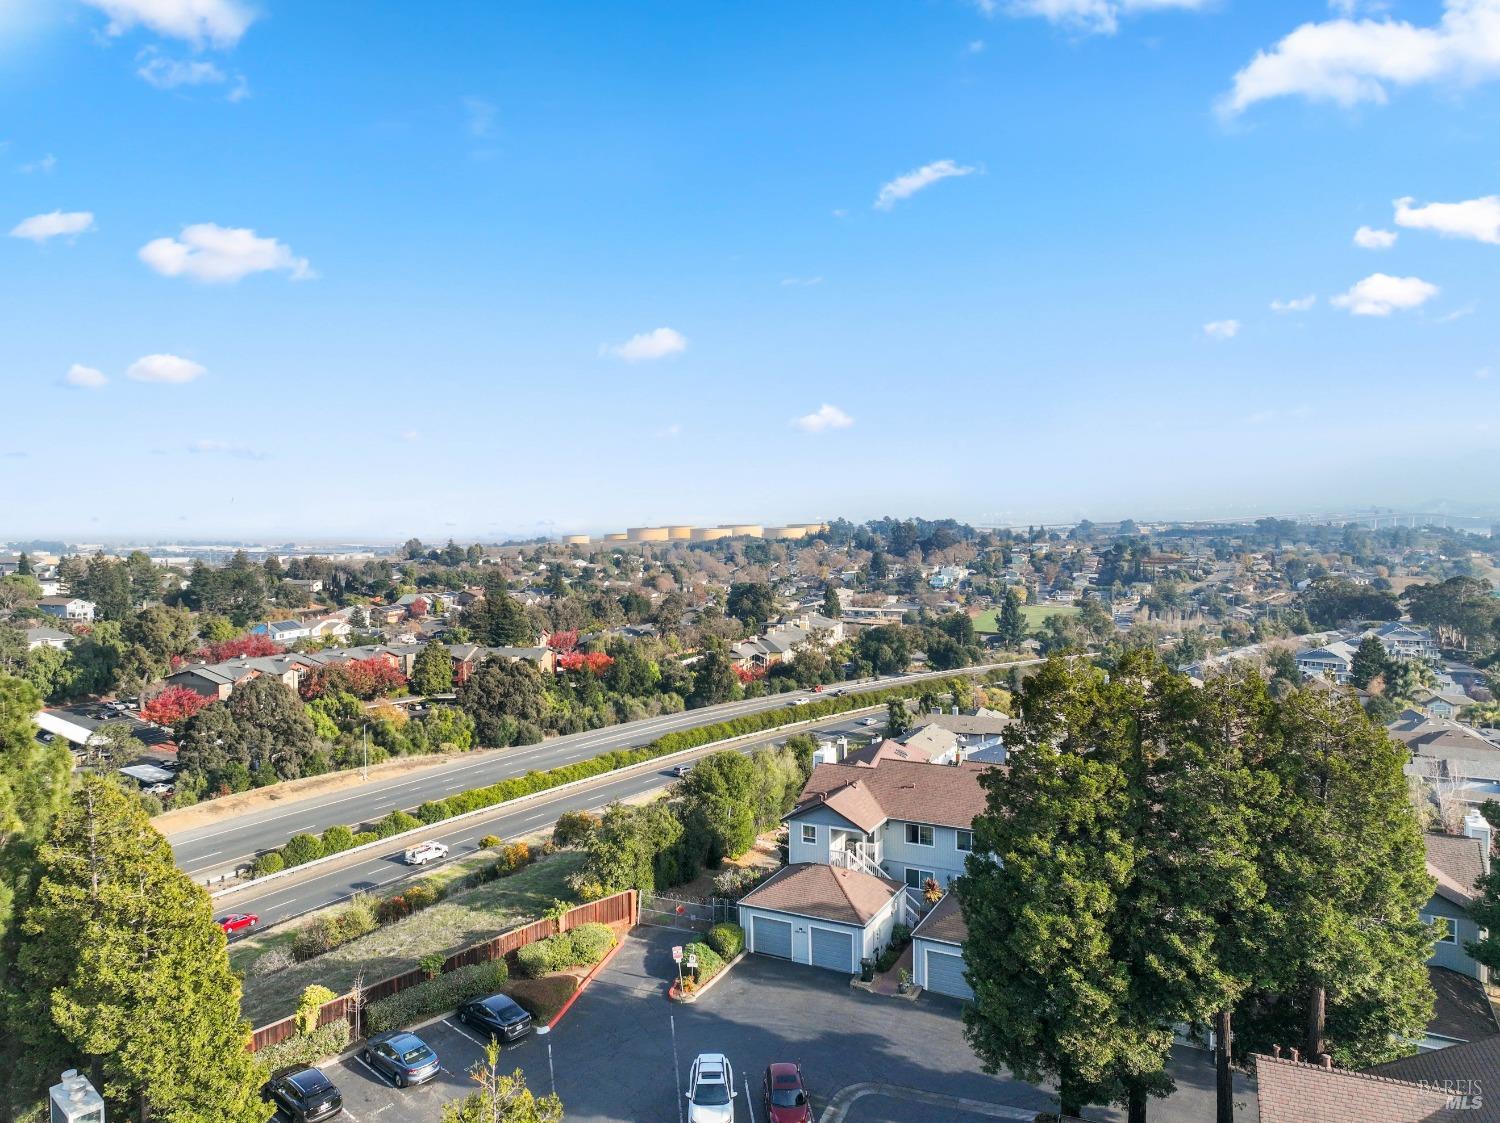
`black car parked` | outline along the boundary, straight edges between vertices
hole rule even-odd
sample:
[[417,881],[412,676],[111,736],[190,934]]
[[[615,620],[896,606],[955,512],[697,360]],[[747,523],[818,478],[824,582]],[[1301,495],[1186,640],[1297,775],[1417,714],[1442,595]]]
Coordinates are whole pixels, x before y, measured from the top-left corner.
[[532,1030],[532,1017],[509,996],[498,994],[485,998],[472,1000],[464,1004],[459,1011],[459,1018],[485,1036],[495,1038],[503,1042],[517,1040]]
[[367,1064],[390,1079],[400,1088],[420,1084],[435,1077],[441,1071],[438,1056],[417,1035],[404,1031],[392,1031],[375,1035],[368,1039],[363,1056]]
[[265,1092],[280,1111],[295,1123],[317,1123],[341,1114],[343,1110],[342,1097],[336,1086],[317,1068],[310,1066],[298,1066],[284,1071],[272,1078]]

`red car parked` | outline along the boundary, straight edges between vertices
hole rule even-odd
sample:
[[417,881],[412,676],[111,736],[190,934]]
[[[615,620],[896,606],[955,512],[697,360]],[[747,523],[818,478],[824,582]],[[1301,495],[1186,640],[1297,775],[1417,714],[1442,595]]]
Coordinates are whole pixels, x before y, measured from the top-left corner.
[[770,1065],[765,1072],[763,1083],[763,1096],[765,1115],[769,1123],[812,1123],[812,1111],[803,1081],[800,1066],[794,1063],[783,1062]]
[[259,923],[259,915],[251,914],[231,914],[220,918],[217,922],[228,937],[251,930]]

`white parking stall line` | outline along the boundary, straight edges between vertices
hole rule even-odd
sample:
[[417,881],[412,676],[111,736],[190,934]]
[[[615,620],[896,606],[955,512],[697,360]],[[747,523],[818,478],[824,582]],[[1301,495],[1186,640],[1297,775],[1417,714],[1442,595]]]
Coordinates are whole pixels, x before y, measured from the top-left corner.
[[488,1044],[462,1027],[452,1022],[447,1019],[442,1019],[443,1023],[461,1035],[484,1048]]
[[351,1059],[357,1063],[383,1084],[389,1087],[395,1087],[394,1083],[368,1063],[362,1056],[355,1054]]

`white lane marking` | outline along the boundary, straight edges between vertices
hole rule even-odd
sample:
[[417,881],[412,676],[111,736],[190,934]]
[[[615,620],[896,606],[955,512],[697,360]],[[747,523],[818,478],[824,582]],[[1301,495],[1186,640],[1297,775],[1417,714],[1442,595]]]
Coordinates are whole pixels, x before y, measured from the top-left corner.
[[368,1071],[380,1082],[390,1087],[395,1087],[394,1082],[373,1067],[359,1054],[355,1054],[352,1059]]
[[443,1023],[456,1032],[484,1048],[488,1043],[482,1040],[459,1025],[452,1022],[446,1019],[442,1019]]

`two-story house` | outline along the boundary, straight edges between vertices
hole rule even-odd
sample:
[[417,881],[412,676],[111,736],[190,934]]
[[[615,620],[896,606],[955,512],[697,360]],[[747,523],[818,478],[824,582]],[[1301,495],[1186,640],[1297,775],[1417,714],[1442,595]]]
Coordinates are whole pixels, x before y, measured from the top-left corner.
[[1304,679],[1321,677],[1342,685],[1348,684],[1352,678],[1355,646],[1345,641],[1339,640],[1318,648],[1297,653],[1296,660],[1298,668]]
[[1389,622],[1363,632],[1361,638],[1372,636],[1380,640],[1389,657],[1428,661],[1437,660],[1440,654],[1439,645],[1428,628],[1397,622]]
[[72,621],[92,621],[95,617],[96,607],[95,603],[81,598],[64,595],[43,596],[37,604],[38,610],[51,617]]
[[787,865],[740,901],[740,921],[746,932],[748,950],[849,973],[886,945],[894,924],[916,925],[925,889],[946,889],[961,873],[973,845],[972,822],[986,804],[979,778],[987,766],[971,764],[942,765],[886,758],[871,766],[845,763],[818,765],[786,820],[789,833]]
[[1465,835],[1424,833],[1427,873],[1437,881],[1434,893],[1419,915],[1434,931],[1434,946],[1428,961],[1428,972],[1436,998],[1432,1019],[1420,1047],[1430,1051],[1500,1032],[1485,992],[1486,969],[1467,952],[1466,943],[1479,939],[1483,933],[1467,912],[1479,895],[1476,883],[1487,871],[1491,829],[1482,817],[1472,811],[1465,821]]

